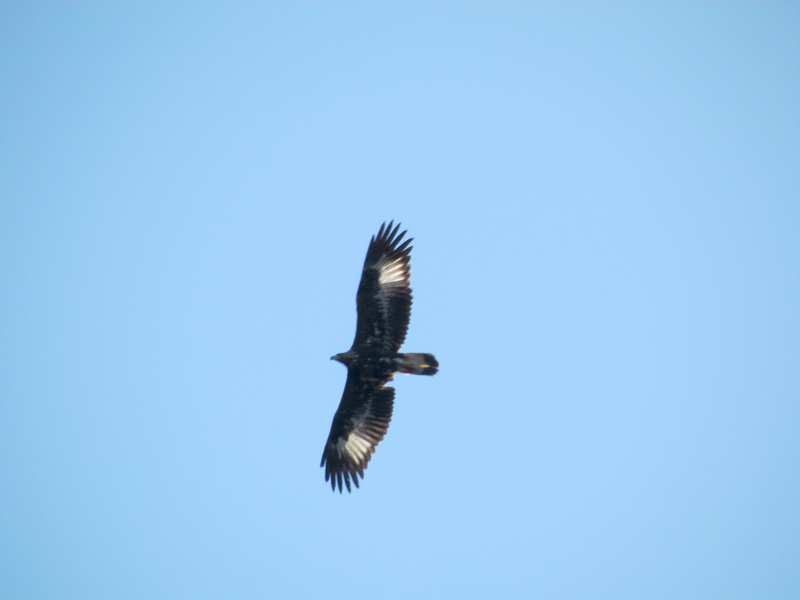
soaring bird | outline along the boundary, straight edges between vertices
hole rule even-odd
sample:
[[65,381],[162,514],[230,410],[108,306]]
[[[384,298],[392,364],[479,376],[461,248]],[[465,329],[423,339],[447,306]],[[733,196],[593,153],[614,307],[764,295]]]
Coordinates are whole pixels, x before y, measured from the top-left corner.
[[397,372],[432,376],[437,373],[439,364],[431,353],[399,353],[405,338],[410,319],[412,292],[410,285],[410,254],[412,237],[402,241],[407,231],[398,232],[400,224],[384,223],[370,241],[356,298],[358,316],[354,342],[349,350],[331,357],[347,366],[348,373],[343,395],[333,420],[329,436],[324,449],[321,465],[325,467],[325,480],[330,480],[332,489],[351,491],[351,479],[357,488],[375,449],[387,433],[392,415],[395,389],[387,386]]

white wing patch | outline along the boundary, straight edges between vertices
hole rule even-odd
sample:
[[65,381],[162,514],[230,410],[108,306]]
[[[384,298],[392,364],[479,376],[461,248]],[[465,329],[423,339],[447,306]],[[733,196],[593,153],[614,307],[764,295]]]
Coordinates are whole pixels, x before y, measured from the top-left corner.
[[336,448],[339,458],[345,453],[354,459],[356,463],[363,465],[365,464],[364,458],[368,456],[372,451],[372,444],[354,432],[351,432],[347,439],[341,438],[337,441]]
[[374,451],[375,443],[359,434],[359,430],[368,420],[368,414],[364,413],[356,417],[351,418],[351,430],[347,437],[339,437],[335,445],[337,455],[340,461],[345,454],[358,466],[365,468],[370,456]]
[[[378,271],[378,287],[374,296],[380,304],[384,313],[388,310],[389,294],[386,293],[392,288],[407,288],[409,284],[408,280],[409,270],[407,261],[402,258],[391,259],[386,256],[382,256],[375,266]],[[380,331],[379,323],[376,321],[373,328],[376,336]]]
[[407,263],[401,259],[396,259],[390,262],[379,262],[376,266],[379,270],[379,284],[382,286],[386,285],[389,286],[396,283],[407,281]]

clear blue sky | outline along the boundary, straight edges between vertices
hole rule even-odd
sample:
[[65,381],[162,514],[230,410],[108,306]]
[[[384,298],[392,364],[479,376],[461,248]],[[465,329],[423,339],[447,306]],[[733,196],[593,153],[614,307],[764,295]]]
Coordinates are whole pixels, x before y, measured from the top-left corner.
[[[0,598],[222,598],[544,598],[551,599],[798,598],[800,582],[800,4],[319,4],[3,3],[0,13]],[[354,332],[356,287],[369,238],[388,219],[400,220],[415,239],[412,266],[415,307],[405,350],[435,352],[442,365],[436,378],[398,377],[394,421],[357,492],[333,495],[318,464],[347,371],[328,357],[349,347]]]

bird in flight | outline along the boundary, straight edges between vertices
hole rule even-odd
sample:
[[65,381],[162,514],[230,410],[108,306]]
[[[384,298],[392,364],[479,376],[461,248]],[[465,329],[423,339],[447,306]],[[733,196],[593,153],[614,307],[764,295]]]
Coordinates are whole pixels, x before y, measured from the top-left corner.
[[410,254],[412,237],[402,241],[407,231],[398,233],[399,227],[391,222],[383,224],[370,241],[357,294],[357,324],[354,342],[349,350],[331,357],[347,366],[348,373],[342,398],[334,417],[321,462],[333,490],[346,488],[351,492],[351,479],[357,488],[375,449],[387,433],[392,415],[395,388],[385,386],[398,373],[432,375],[437,374],[439,363],[431,353],[399,353],[405,338],[410,319],[412,292],[410,285]]

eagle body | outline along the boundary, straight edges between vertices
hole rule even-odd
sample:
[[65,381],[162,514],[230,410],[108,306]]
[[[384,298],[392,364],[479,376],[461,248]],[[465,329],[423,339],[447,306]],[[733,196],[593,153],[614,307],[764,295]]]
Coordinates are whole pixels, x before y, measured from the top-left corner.
[[332,489],[351,491],[351,479],[357,488],[371,457],[387,432],[391,420],[395,390],[385,385],[398,373],[433,375],[438,371],[438,360],[430,353],[399,353],[405,338],[410,318],[412,291],[410,287],[410,238],[403,241],[406,231],[398,233],[400,225],[382,224],[377,235],[372,237],[365,260],[356,300],[358,316],[355,339],[350,350],[330,357],[347,366],[348,373],[341,402],[335,414],[321,463],[325,470],[326,481],[330,480]]

